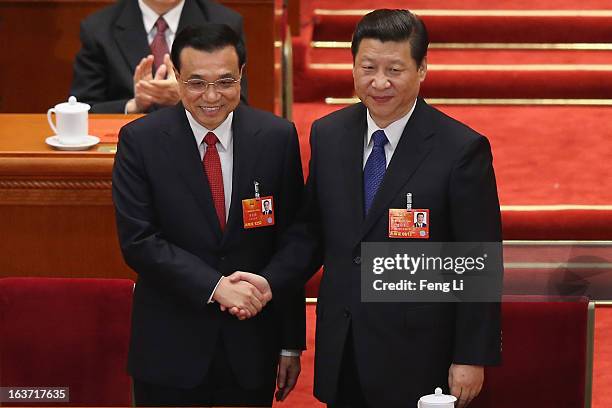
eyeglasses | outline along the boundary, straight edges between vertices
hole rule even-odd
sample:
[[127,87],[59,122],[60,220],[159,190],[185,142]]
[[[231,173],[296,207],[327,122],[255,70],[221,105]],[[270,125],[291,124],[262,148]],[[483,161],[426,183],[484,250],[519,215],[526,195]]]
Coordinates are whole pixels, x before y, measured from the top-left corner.
[[220,92],[227,91],[231,89],[239,82],[240,82],[240,78],[236,79],[232,78],[221,78],[211,82],[201,79],[193,78],[186,81],[182,81],[186,86],[189,91],[195,93],[203,93],[207,91],[209,85],[212,85],[216,92]]

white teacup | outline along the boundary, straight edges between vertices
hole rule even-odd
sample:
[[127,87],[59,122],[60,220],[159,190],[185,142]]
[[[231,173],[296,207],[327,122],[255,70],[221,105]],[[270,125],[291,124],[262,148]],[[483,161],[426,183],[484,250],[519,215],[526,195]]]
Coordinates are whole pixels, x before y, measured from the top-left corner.
[[[58,137],[60,143],[66,145],[77,145],[83,143],[88,134],[88,113],[90,105],[83,103],[77,102],[76,97],[70,96],[68,102],[58,104],[53,108],[49,109],[47,113],[47,118],[50,126],[54,132]],[[53,123],[52,116],[55,112],[56,120],[56,125]]]
[[417,406],[419,408],[454,408],[457,398],[451,395],[446,395],[442,393],[442,389],[439,387],[435,389],[435,393],[424,396],[419,399]]

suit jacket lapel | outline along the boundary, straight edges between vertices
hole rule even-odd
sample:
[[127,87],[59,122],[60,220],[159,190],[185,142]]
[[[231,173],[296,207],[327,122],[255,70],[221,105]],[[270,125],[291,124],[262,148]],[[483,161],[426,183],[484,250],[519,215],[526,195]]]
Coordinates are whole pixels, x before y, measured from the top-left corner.
[[363,160],[364,138],[367,131],[366,110],[365,105],[359,104],[355,108],[355,114],[345,125],[346,131],[340,141],[340,145],[337,151],[341,152],[341,160],[342,168],[345,174],[347,192],[350,199],[346,201],[347,205],[346,209],[350,217],[354,222],[358,232],[364,218],[363,173]]
[[365,219],[361,233],[360,240],[364,237],[382,215],[386,213],[391,201],[396,197],[400,190],[408,181],[432,149],[433,131],[429,125],[426,116],[427,105],[419,99],[413,113],[404,130],[387,169],[382,183],[375,197],[370,210]]
[[172,121],[172,125],[164,131],[165,135],[162,135],[162,144],[185,182],[205,214],[205,218],[210,224],[212,229],[219,239],[221,239],[221,231],[209,186],[202,165],[198,148],[195,141],[193,133],[186,116],[182,104],[178,104],[170,109],[175,109],[176,119]]
[[117,45],[127,62],[130,68],[132,73],[140,61],[143,57],[151,53],[144,26],[141,11],[136,0],[127,0],[115,23],[113,30],[113,34]]
[[232,186],[232,195],[227,224],[223,236],[221,245],[225,247],[232,239],[240,235],[235,233],[241,231],[243,227],[242,222],[242,191],[250,191],[249,197],[254,197],[254,168],[257,163],[262,144],[259,140],[258,135],[260,129],[255,121],[249,119],[249,108],[241,104],[235,109],[232,123],[233,141],[233,163]]

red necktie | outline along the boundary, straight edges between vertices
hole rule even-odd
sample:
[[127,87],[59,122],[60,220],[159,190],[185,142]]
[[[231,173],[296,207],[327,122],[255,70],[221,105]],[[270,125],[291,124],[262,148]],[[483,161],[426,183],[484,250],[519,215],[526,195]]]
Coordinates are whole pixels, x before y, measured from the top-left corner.
[[153,76],[160,65],[163,64],[163,59],[165,54],[169,53],[169,49],[166,40],[165,36],[165,32],[168,27],[166,22],[163,17],[159,17],[155,24],[157,31],[153,40],[150,46],[154,59]]
[[218,140],[217,136],[214,133],[210,132],[203,138],[207,146],[203,159],[203,167],[209,183],[215,208],[222,231],[224,230],[226,222],[224,187],[220,157],[216,147]]

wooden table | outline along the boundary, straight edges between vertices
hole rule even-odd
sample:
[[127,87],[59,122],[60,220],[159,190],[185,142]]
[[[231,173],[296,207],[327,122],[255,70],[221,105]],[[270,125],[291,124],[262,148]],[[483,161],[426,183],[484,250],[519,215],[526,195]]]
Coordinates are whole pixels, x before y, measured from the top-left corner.
[[[113,277],[135,278],[135,274],[124,264],[119,249],[111,197],[111,175],[114,156],[114,144],[102,144],[82,152],[67,152],[55,150],[45,144],[45,138],[52,135],[44,115],[32,114],[1,114],[0,119],[0,277],[9,276]],[[90,133],[99,136],[92,130],[108,128],[108,122],[116,133],[121,123],[130,121],[138,116],[112,115],[90,115]]]

